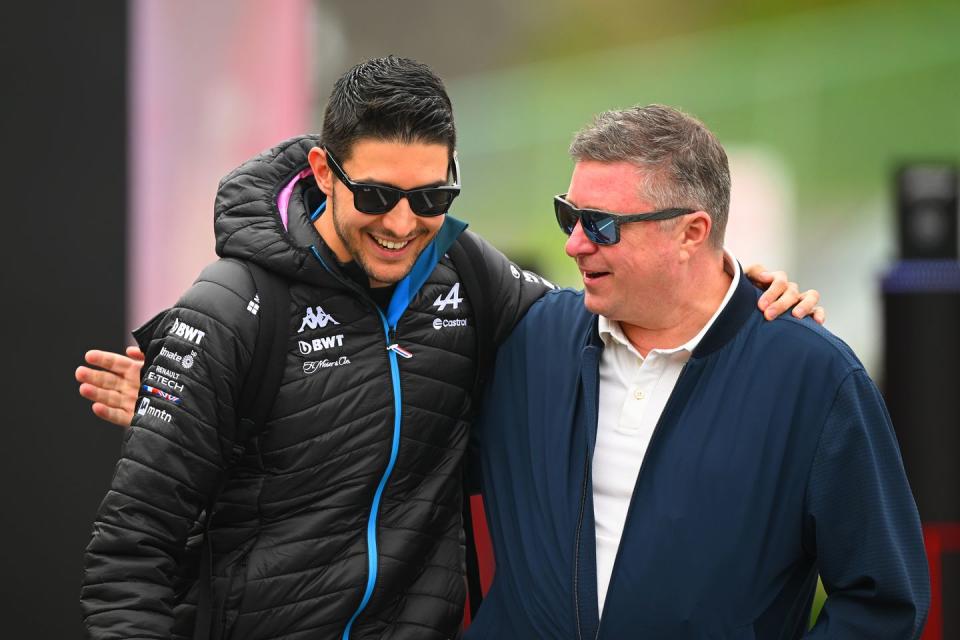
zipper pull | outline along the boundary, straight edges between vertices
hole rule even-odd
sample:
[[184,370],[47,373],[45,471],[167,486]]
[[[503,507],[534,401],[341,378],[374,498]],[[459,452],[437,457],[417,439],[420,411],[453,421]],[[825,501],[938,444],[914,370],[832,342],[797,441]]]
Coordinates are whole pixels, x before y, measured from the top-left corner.
[[394,343],[385,348],[388,350],[394,352],[398,355],[406,359],[409,359],[413,357],[413,354],[403,348],[399,346],[399,344]]

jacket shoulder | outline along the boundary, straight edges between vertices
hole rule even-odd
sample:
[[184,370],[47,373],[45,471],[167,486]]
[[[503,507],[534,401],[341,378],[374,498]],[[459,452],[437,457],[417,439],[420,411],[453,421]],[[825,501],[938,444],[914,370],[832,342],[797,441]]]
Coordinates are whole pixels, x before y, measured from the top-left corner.
[[176,305],[191,308],[218,316],[242,303],[243,308],[252,300],[257,293],[255,284],[249,268],[244,261],[232,258],[222,258],[205,267]]
[[219,327],[236,336],[251,350],[257,328],[256,287],[248,267],[243,261],[230,258],[221,258],[204,268],[193,284],[171,308],[163,310],[133,332],[136,342],[145,353],[148,349],[151,341],[172,330],[171,324],[178,329],[182,321],[203,329],[203,333]]
[[549,291],[533,304],[517,327],[509,340],[513,341],[521,339],[529,345],[537,344],[557,348],[564,344],[576,349],[583,346],[587,334],[594,324],[596,317],[585,308],[583,301],[583,292],[567,288],[562,288]]
[[595,316],[584,307],[583,292],[568,288],[558,288],[548,292],[536,303],[531,308],[528,317],[533,321],[544,323],[548,326],[561,325],[566,322],[574,322],[579,325],[592,322]]
[[788,313],[770,322],[760,319],[758,323],[758,333],[771,341],[779,357],[796,363],[798,359],[818,367],[827,367],[842,376],[855,370],[863,370],[864,366],[850,347],[840,338],[810,318],[797,319]]

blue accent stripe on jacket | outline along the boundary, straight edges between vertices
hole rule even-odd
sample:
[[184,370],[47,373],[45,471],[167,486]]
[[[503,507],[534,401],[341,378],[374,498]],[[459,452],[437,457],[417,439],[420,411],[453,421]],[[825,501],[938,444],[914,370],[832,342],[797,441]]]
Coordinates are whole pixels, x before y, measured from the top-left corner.
[[[386,315],[379,312],[383,325],[386,347],[392,343],[391,336],[396,330],[397,323],[416,294],[433,271],[440,258],[466,228],[467,224],[448,215],[440,230],[417,259],[410,273],[397,284]],[[364,594],[359,605],[350,618],[342,634],[342,640],[349,640],[353,624],[366,607],[372,597],[378,573],[377,521],[382,496],[394,468],[398,456],[400,432],[402,424],[402,400],[397,355],[393,350],[388,350],[394,399],[394,422],[390,457],[374,496],[367,525],[368,578]],[[313,254],[328,270],[315,247],[311,247]]]
[[[343,640],[349,639],[353,623],[367,605],[373,593],[377,576],[378,558],[378,551],[376,535],[378,511],[384,490],[395,465],[398,455],[400,431],[402,418],[402,399],[397,358],[397,354],[393,351],[388,351],[394,397],[394,409],[395,413],[390,457],[386,468],[375,493],[367,526],[368,568],[368,579],[363,597],[358,607],[349,620],[342,635]],[[381,314],[386,340],[389,345],[390,328],[385,316]]]

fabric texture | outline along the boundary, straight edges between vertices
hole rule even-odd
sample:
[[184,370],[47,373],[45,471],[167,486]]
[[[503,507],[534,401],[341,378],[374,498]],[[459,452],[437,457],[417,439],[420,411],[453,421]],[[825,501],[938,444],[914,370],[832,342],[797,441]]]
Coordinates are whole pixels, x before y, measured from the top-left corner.
[[484,496],[497,565],[493,585],[466,638],[508,638],[795,639],[805,635],[818,572],[830,597],[809,637],[906,639],[919,637],[929,604],[929,584],[918,513],[904,472],[895,437],[880,395],[847,345],[811,320],[785,316],[768,323],[755,308],[759,293],[742,277],[732,298],[688,360],[653,435],[637,478],[602,613],[598,608],[591,469],[597,425],[598,365],[603,343],[597,334],[597,318],[585,310],[581,293],[553,291],[535,305],[501,348],[475,433],[480,442]]
[[[467,440],[477,341],[469,292],[461,288],[458,303],[434,307],[460,280],[445,251],[464,231],[465,224],[449,217],[408,278],[397,285],[388,311],[382,313],[363,287],[345,275],[310,223],[304,192],[313,182],[304,179],[288,197],[286,229],[277,210],[277,193],[307,166],[307,153],[318,141],[308,136],[292,139],[242,165],[222,180],[216,200],[215,225],[219,262],[205,272],[175,306],[151,325],[141,398],[108,494],[100,507],[86,554],[82,602],[87,635],[95,639],[192,637],[197,574],[197,519],[220,483],[227,480],[212,512],[214,638],[261,639],[342,638],[349,626],[349,638],[451,638],[458,633],[464,598],[461,516],[461,464]],[[235,407],[248,370],[258,322],[256,296],[245,262],[253,261],[290,282],[289,339],[282,385],[263,434],[247,444],[240,465],[228,470],[225,459],[234,441]],[[480,239],[495,311],[492,342],[499,345],[529,306],[549,288],[540,278],[528,277]],[[405,360],[386,348],[395,342],[414,356]]]

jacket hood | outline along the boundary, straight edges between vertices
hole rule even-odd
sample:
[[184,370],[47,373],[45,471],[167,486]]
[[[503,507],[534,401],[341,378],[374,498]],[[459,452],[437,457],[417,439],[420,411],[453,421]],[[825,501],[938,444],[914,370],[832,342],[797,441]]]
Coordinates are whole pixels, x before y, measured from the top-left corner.
[[251,261],[289,278],[315,282],[324,276],[324,268],[311,256],[310,247],[323,245],[311,222],[301,195],[288,187],[309,168],[308,155],[310,149],[320,144],[319,136],[304,135],[289,139],[245,162],[222,179],[216,197],[214,222],[217,254],[222,257],[232,257]]

